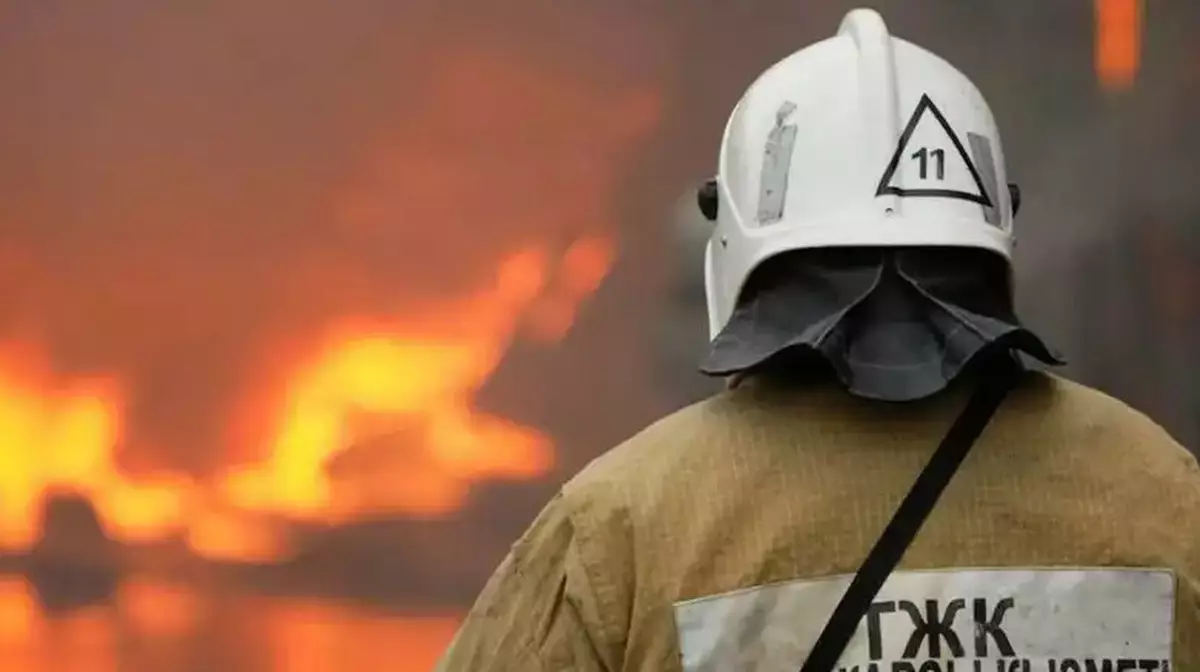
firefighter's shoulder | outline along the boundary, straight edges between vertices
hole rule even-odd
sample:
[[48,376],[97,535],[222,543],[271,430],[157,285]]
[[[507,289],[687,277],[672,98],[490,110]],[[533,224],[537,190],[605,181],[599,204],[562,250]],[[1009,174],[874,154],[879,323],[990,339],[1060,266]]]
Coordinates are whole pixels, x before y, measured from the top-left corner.
[[1141,411],[1097,389],[1052,374],[1041,374],[1035,394],[1014,396],[1013,409],[1026,419],[1037,422],[1041,442],[1065,442],[1064,449],[1078,450],[1084,455],[1117,457],[1138,468],[1136,477],[1178,477],[1192,490],[1200,484],[1200,473],[1195,456],[1186,449],[1163,427]]
[[1194,533],[1200,526],[1200,469],[1194,456],[1148,415],[1099,390],[1052,375],[1038,374],[1031,384],[1010,399],[997,415],[996,438],[974,457],[991,468],[993,478],[1028,500],[1021,510],[1037,509],[1060,517],[1059,528],[1079,530],[1079,535],[1099,545],[1091,549],[1093,561],[1121,557],[1125,563],[1148,564],[1165,562],[1191,585],[1200,579],[1200,540]]
[[[581,488],[661,475],[693,475],[679,472],[700,467],[721,471],[721,465],[710,462],[714,457],[753,443],[783,429],[788,434],[800,434],[792,446],[799,451],[814,448],[812,433],[828,426],[902,426],[943,433],[965,399],[965,384],[931,400],[903,406],[879,406],[853,398],[835,386],[774,385],[765,381],[755,381],[687,406],[658,420],[592,461],[571,481]],[[999,422],[1029,434],[1028,450],[1087,449],[1098,451],[1117,448],[1130,455],[1152,456],[1163,467],[1195,468],[1196,459],[1160,425],[1139,410],[1099,390],[1050,373],[1029,372],[998,414]]]
[[[709,509],[738,506],[749,490],[759,493],[758,501],[784,480],[788,490],[810,483],[804,490],[812,494],[834,481],[861,480],[864,461],[902,473],[917,468],[947,430],[967,397],[965,385],[930,400],[904,405],[880,405],[853,398],[835,386],[789,386],[777,389],[768,384],[750,384],[722,393],[664,417],[593,461],[562,488],[567,508],[603,517],[652,517],[658,522],[696,520],[699,502]],[[1147,415],[1098,390],[1055,375],[1032,372],[1003,405],[966,467],[969,472],[984,470],[1011,476],[1029,475],[1014,487],[1051,487],[1054,481],[1043,469],[1063,473],[1063,487],[1080,495],[1096,494],[1100,503],[1138,508],[1137,502],[1120,502],[1121,498],[1170,502],[1170,509],[1147,510],[1147,515],[1158,516],[1187,511],[1180,520],[1200,520],[1200,468],[1195,457]]]
[[742,444],[743,412],[749,410],[744,393],[738,390],[729,390],[681,408],[657,420],[594,459],[563,487],[563,497],[569,501],[604,499],[615,504],[628,496],[637,496],[640,505],[645,505],[647,497],[656,497],[664,492],[661,487],[639,492],[645,484],[656,483],[660,485],[675,481],[702,478],[703,474],[728,470],[729,464],[724,462],[730,449]]

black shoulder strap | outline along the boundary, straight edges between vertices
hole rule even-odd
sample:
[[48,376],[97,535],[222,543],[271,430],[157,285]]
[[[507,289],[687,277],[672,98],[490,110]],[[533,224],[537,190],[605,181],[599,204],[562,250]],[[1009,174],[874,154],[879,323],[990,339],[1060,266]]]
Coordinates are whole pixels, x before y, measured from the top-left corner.
[[800,672],[832,672],[866,612],[883,584],[901,559],[970,449],[1018,378],[1019,364],[1004,356],[1004,363],[986,371],[984,379],[946,435],[902,502],[856,574],[817,640]]

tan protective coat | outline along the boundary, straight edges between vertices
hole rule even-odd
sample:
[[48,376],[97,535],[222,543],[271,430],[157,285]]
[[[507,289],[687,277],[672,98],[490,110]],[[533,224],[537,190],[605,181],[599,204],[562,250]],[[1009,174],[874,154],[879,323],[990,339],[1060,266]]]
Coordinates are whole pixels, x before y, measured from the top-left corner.
[[[589,465],[550,502],[493,575],[438,669],[447,672],[621,671],[674,672],[681,668],[672,606],[675,602],[781,581],[854,572],[965,402],[968,391],[960,386],[937,398],[915,404],[889,405],[859,401],[835,388],[803,388],[752,379],[741,386],[665,418]],[[901,568],[1069,566],[1159,567],[1173,569],[1178,580],[1174,670],[1200,671],[1200,471],[1194,458],[1151,421],[1114,399],[1058,378],[1032,373],[996,414],[904,558]]]

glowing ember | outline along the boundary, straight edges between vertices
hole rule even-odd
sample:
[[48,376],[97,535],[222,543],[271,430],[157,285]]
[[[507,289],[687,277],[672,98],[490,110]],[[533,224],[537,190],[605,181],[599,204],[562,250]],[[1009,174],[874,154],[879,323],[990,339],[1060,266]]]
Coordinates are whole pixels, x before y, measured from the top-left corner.
[[1095,70],[1101,82],[1107,89],[1118,90],[1129,88],[1134,83],[1139,69],[1141,52],[1142,25],[1144,8],[1142,0],[1095,0],[1096,17]]

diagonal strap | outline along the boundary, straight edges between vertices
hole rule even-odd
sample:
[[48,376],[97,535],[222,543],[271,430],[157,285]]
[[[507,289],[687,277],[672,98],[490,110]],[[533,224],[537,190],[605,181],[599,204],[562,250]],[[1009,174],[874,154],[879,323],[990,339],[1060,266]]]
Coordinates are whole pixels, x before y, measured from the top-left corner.
[[856,574],[817,640],[800,672],[832,672],[877,593],[902,558],[951,479],[1005,397],[1015,384],[1020,370],[1016,360],[1005,357],[1000,365],[986,371],[984,379],[948,432],[902,502]]

